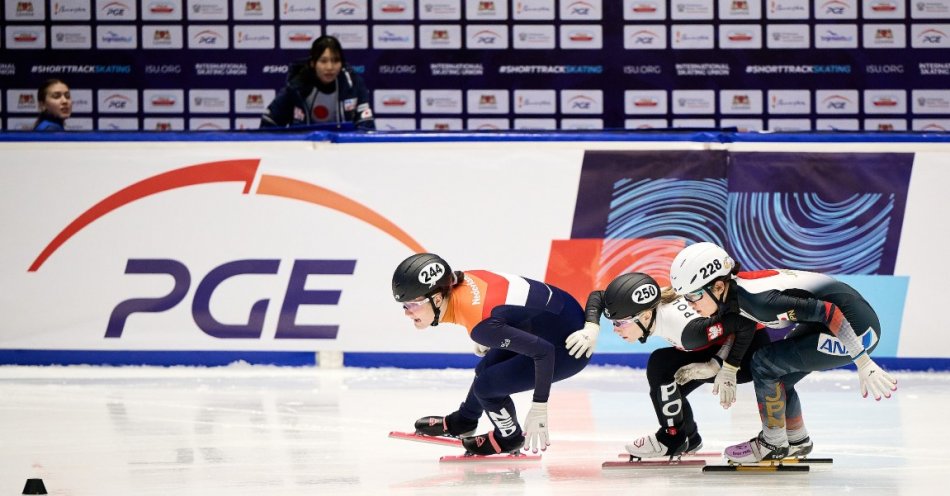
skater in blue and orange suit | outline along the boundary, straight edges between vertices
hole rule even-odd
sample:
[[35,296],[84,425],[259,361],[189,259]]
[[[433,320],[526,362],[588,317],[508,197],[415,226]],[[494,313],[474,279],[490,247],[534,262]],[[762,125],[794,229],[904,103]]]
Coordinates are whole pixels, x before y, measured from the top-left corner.
[[[565,291],[545,283],[519,276],[484,270],[453,271],[445,260],[435,254],[421,253],[410,256],[397,266],[392,281],[393,296],[418,330],[447,323],[462,325],[476,344],[476,354],[483,355],[475,369],[475,378],[458,410],[443,417],[431,416],[416,420],[416,430],[426,435],[458,437],[469,452],[480,455],[515,452],[520,449],[545,450],[549,445],[547,404],[552,383],[571,377],[581,371],[589,361],[589,357],[577,360],[569,355],[565,345],[567,337],[584,326],[585,314],[579,303]],[[519,424],[511,394],[534,389],[532,404],[523,424]],[[484,435],[472,436],[484,412],[495,428]]]

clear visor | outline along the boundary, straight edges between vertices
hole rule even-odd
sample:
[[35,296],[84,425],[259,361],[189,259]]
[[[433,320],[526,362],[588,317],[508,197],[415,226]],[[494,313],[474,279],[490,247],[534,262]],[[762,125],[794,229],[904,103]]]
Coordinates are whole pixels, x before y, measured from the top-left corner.
[[701,288],[697,290],[683,295],[684,299],[688,302],[692,303],[697,302],[702,299],[706,292],[705,288]]
[[411,301],[402,303],[402,308],[407,311],[414,312],[417,310],[432,297],[425,297],[420,300]]

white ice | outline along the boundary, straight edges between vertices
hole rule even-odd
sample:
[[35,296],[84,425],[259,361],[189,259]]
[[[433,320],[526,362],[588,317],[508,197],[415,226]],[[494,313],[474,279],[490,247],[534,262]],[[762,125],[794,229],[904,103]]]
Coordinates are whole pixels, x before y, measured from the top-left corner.
[[[461,454],[453,448],[388,439],[389,430],[410,430],[416,417],[453,412],[466,392],[473,372],[465,370],[342,369],[290,368],[235,365],[220,368],[84,367],[0,367],[0,495],[20,494],[27,478],[42,478],[50,495],[200,496],[374,494],[490,495],[523,494],[563,495],[766,494],[824,495],[836,493],[910,495],[942,493],[948,470],[946,413],[950,408],[950,373],[896,373],[900,386],[894,398],[878,402],[859,396],[857,374],[845,370],[813,374],[799,386],[806,422],[815,445],[813,456],[834,457],[834,464],[803,474],[704,474],[697,468],[646,470],[601,470],[602,461],[615,460],[626,442],[657,429],[643,370],[614,367],[590,367],[577,376],[554,386],[549,409],[552,444],[540,462],[439,464],[440,455]],[[739,402],[728,411],[722,409],[706,385],[690,396],[707,452],[750,438],[760,430],[751,385],[740,385]],[[514,396],[522,419],[531,397],[524,393]],[[483,418],[480,431],[490,428]]]

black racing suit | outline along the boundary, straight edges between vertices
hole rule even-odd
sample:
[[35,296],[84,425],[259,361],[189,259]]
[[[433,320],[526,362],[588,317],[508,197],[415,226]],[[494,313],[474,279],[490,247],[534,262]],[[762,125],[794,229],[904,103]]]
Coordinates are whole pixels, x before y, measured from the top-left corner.
[[850,363],[862,351],[872,352],[880,339],[880,322],[875,312],[859,293],[846,284],[822,274],[791,270],[765,270],[754,272],[739,273],[735,280],[741,314],[772,328],[790,328],[785,338],[757,351],[752,359],[752,371],[756,394],[764,429],[798,430],[804,427],[801,408],[795,385],[810,372],[831,369]]

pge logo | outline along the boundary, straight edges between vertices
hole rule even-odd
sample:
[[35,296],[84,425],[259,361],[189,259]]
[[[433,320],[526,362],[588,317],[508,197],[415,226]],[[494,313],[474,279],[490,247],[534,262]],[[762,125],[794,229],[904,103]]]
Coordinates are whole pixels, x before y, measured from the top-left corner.
[[825,105],[827,109],[834,110],[846,110],[852,102],[847,98],[843,96],[839,95],[832,95],[824,99]]
[[943,32],[936,29],[931,28],[925,30],[920,33],[919,38],[923,44],[941,45],[943,40],[946,36],[946,33]]
[[583,96],[576,96],[578,97],[571,98],[568,103],[568,108],[575,110],[590,110],[595,103],[593,99],[589,97]]
[[100,9],[105,17],[124,17],[130,8],[128,5],[120,2],[108,2]]
[[105,100],[106,108],[111,109],[115,109],[119,110],[126,109],[131,101],[129,97],[119,94],[108,96]]
[[474,33],[471,38],[473,39],[476,45],[487,45],[494,46],[499,39],[501,34],[491,30],[481,30]]
[[[253,184],[257,184],[255,194],[301,201],[337,211],[366,223],[395,238],[414,252],[426,252],[424,248],[404,231],[380,214],[349,198],[314,184],[287,177],[264,174],[257,176],[260,159],[241,159],[199,164],[172,170],[145,179],[113,193],[78,216],[49,243],[29,267],[29,272],[35,272],[73,236],[105,216],[138,200],[180,188],[220,183],[243,183],[243,194],[249,194]],[[280,259],[262,258],[245,258],[222,262],[198,279],[190,306],[193,319],[200,331],[209,336],[220,339],[260,339],[263,334],[265,319],[270,309],[270,298],[265,297],[250,305],[246,321],[237,324],[219,322],[210,311],[216,290],[229,279],[249,274],[277,276],[282,263]],[[354,275],[357,260],[298,259],[293,261],[276,324],[275,339],[335,339],[338,331],[338,325],[308,325],[295,323],[298,310],[302,306],[338,305],[342,291],[337,289],[307,289],[308,277],[324,275]],[[132,297],[118,302],[110,313],[104,338],[120,339],[127,330],[128,318],[133,314],[166,312],[179,305],[189,293],[195,275],[185,262],[168,258],[129,258],[126,264],[124,274],[171,276],[173,288],[161,297]]]
[[340,16],[355,16],[356,13],[359,6],[351,2],[342,1],[338,3],[333,6],[333,12]]
[[196,33],[193,38],[197,44],[201,45],[212,46],[217,45],[221,37],[221,34],[215,31],[209,30],[203,30]]
[[830,15],[839,16],[843,15],[850,6],[850,5],[844,2],[837,0],[832,0],[821,5],[825,13]]
[[640,30],[632,33],[630,37],[634,45],[643,45],[650,46],[654,45],[657,40],[659,36],[658,33],[652,31],[646,30]]
[[579,2],[574,2],[568,5],[568,11],[570,15],[581,16],[586,16],[590,15],[594,7],[590,4],[582,1],[577,1]]

